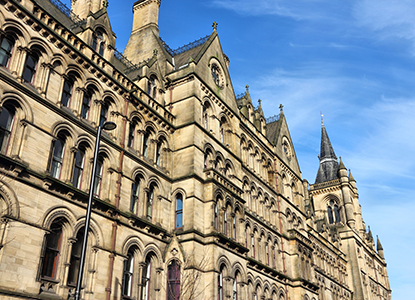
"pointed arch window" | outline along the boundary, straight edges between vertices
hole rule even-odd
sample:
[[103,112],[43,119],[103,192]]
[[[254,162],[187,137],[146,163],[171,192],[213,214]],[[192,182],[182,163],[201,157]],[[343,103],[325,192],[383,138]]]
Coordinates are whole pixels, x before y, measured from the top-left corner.
[[154,198],[154,184],[152,184],[151,183],[150,188],[147,194],[146,217],[148,221],[152,221],[153,204]]
[[135,214],[138,215],[138,208],[140,189],[140,179],[138,176],[132,184],[132,192],[130,207],[130,211]]
[[61,248],[63,231],[62,230],[62,224],[61,219],[54,221],[51,226],[50,231],[46,238],[46,245],[43,260],[42,268],[41,272],[41,276],[54,279],[56,275],[58,263]]
[[208,102],[205,102],[204,106],[203,104],[203,110],[202,114],[203,124],[204,127],[207,131],[209,128],[209,106]]
[[108,112],[109,106],[107,102],[104,102],[102,105],[100,113],[100,118],[99,125],[102,127],[107,120],[108,114]]
[[176,260],[174,260],[169,264],[167,274],[168,281],[167,279],[167,300],[179,300],[180,298],[181,287],[180,278],[180,266]]
[[104,55],[105,45],[103,33],[101,31],[97,31],[94,35],[93,33],[92,42],[92,48],[96,51],[102,56]]
[[90,90],[87,90],[84,94],[82,103],[81,112],[81,117],[85,119],[88,119],[89,115],[90,108],[92,96],[92,94]]
[[133,148],[135,136],[136,123],[134,121],[130,123],[129,130],[128,141],[127,146],[131,148]]
[[215,230],[218,230],[218,206],[215,202],[214,209],[214,226]]
[[253,233],[251,236],[251,237],[252,257],[255,258],[255,238]]
[[183,197],[181,193],[178,193],[176,197],[176,201],[175,220],[175,228],[182,228],[183,226]]
[[130,249],[127,255],[127,259],[124,261],[123,272],[122,293],[123,296],[127,297],[131,297],[132,295],[133,280],[134,268],[134,251]]
[[62,166],[65,147],[65,138],[62,134],[58,135],[58,139],[53,143],[53,152],[50,172],[51,176],[58,179],[60,178]]
[[76,152],[74,160],[74,167],[73,174],[72,185],[77,188],[81,188],[81,185],[84,168],[85,152],[85,148],[82,144],[82,146],[80,146],[78,151]]
[[223,293],[224,295],[223,286],[223,268],[222,266],[219,274],[218,277],[218,300],[224,300],[224,297]]
[[15,42],[12,38],[6,36],[1,39],[0,48],[0,65],[7,67],[9,66],[10,60],[14,46]]
[[155,161],[157,166],[160,166],[161,158],[162,145],[162,141],[161,140],[157,142],[156,149],[156,157]]
[[30,53],[27,57],[23,73],[23,80],[26,82],[33,84],[35,77],[36,72],[38,64],[39,57],[34,53]]
[[150,132],[147,130],[144,135],[143,142],[143,152],[142,152],[144,157],[148,157],[148,152],[150,136]]
[[0,151],[3,155],[4,154],[6,153],[10,138],[11,134],[11,131],[14,119],[15,114],[13,110],[3,107],[0,114],[0,147],[1,147]]
[[224,214],[224,235],[227,236],[228,234],[228,224],[227,215],[227,211],[225,211]]
[[80,260],[82,248],[84,233],[85,232],[84,228],[81,228],[78,232],[76,238],[76,242],[73,244],[71,254],[69,270],[68,277],[68,285],[76,285],[79,271],[80,264]]
[[156,99],[157,95],[157,79],[153,74],[148,81],[147,93],[153,98]]
[[61,98],[61,102],[62,106],[67,107],[70,105],[70,102],[72,95],[74,83],[72,79],[65,79]]
[[266,246],[266,254],[267,264],[269,267],[270,263],[270,257],[269,248],[269,244],[267,241]]
[[150,300],[150,289],[151,269],[151,261],[150,257],[147,257],[143,268],[141,282],[142,289],[141,294],[141,300]]
[[233,239],[236,240],[237,240],[237,236],[236,221],[237,217],[235,213],[235,216],[233,218]]
[[94,191],[94,196],[99,197],[100,193],[102,180],[103,168],[103,158],[101,157],[99,157],[97,163],[95,174]]
[[236,272],[235,277],[233,283],[232,291],[233,289],[232,295],[232,299],[234,300],[238,300],[238,280],[239,274],[240,273]]
[[338,204],[331,200],[328,205],[327,210],[329,224],[332,224],[341,222],[341,221]]

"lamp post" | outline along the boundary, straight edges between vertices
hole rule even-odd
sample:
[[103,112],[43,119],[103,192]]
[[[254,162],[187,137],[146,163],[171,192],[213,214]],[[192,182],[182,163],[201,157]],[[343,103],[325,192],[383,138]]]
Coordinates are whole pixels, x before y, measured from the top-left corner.
[[93,167],[90,184],[89,196],[88,200],[86,216],[85,223],[85,227],[82,248],[78,276],[75,293],[75,300],[79,300],[80,296],[81,286],[83,277],[85,260],[88,238],[88,232],[90,224],[91,213],[92,207],[92,201],[94,193],[96,168],[98,159],[100,141],[102,129],[109,131],[116,129],[116,124],[112,122],[106,122],[102,125],[103,126],[99,125],[96,138],[95,150],[94,152]]

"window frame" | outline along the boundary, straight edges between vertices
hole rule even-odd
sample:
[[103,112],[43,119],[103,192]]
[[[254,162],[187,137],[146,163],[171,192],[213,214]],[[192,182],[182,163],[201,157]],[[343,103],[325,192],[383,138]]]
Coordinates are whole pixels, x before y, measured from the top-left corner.
[[[40,57],[37,53],[28,53],[26,59],[25,64],[23,70],[22,77],[23,81],[32,85],[33,85],[35,80],[38,66]],[[29,59],[32,61],[34,66],[30,66],[29,63]],[[28,75],[30,77],[25,77]]]
[[[6,68],[9,68],[11,60],[15,46],[16,40],[13,38],[7,35],[6,35],[1,38],[0,47],[0,53],[4,55],[2,60],[0,62],[0,66],[2,66]],[[4,40],[5,42],[6,40],[9,44],[7,45],[11,48],[9,49],[7,49],[3,47]],[[2,62],[6,61],[5,62],[5,63]]]

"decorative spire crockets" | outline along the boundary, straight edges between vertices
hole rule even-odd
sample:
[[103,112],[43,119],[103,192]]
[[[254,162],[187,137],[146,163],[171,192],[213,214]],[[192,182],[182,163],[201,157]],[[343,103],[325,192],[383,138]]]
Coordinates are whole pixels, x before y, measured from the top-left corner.
[[330,181],[338,178],[338,174],[339,166],[338,162],[326,130],[323,121],[323,117],[322,119],[321,143],[320,155],[319,156],[320,164],[315,183],[320,183]]

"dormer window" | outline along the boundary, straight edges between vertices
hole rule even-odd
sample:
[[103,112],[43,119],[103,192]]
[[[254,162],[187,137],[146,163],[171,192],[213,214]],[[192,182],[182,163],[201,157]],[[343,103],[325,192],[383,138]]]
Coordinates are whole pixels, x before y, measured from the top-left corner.
[[105,44],[104,37],[103,33],[101,31],[97,31],[97,32],[93,34],[92,41],[92,48],[102,56],[104,55]]

